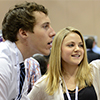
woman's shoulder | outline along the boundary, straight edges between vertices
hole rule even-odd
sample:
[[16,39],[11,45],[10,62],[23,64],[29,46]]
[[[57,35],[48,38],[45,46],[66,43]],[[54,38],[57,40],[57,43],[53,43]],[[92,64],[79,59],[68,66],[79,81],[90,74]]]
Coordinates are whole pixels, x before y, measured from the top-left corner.
[[100,68],[100,60],[98,59],[99,60],[94,60],[90,63],[90,67],[91,66],[98,69]]
[[34,87],[35,86],[39,87],[38,86],[40,87],[40,85],[44,85],[45,86],[47,82],[46,81],[47,75],[44,75],[34,83]]

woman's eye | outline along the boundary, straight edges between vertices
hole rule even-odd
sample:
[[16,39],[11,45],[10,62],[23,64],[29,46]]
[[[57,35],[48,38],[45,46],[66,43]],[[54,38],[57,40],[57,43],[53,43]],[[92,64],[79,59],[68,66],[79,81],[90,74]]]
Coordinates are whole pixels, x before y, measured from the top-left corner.
[[79,46],[79,47],[83,47],[83,44],[82,44],[80,45]]
[[67,45],[70,47],[71,47],[75,46],[72,44]]

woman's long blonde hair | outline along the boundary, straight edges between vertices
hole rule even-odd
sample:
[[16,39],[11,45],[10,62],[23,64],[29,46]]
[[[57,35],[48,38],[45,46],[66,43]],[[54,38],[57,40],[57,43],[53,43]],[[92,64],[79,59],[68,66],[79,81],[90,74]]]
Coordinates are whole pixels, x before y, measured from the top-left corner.
[[[62,84],[64,85],[62,72],[61,61],[61,46],[64,39],[69,33],[74,32],[78,34],[79,34],[79,35],[81,38],[83,42],[84,56],[84,57],[80,64],[79,65],[78,70],[76,76],[76,83],[77,83],[79,88],[83,88],[86,87],[86,84],[90,86],[92,83],[92,76],[91,71],[92,71],[89,65],[88,66],[87,56],[85,42],[81,33],[76,29],[71,27],[66,27],[68,28],[64,28],[58,32],[54,38],[52,45],[51,54],[50,53],[49,64],[49,68],[47,73],[47,77],[46,80],[48,80],[48,85],[47,83],[46,91],[49,95],[53,95],[55,91],[59,88],[59,78],[62,79]],[[63,88],[63,89],[65,93],[65,88]]]

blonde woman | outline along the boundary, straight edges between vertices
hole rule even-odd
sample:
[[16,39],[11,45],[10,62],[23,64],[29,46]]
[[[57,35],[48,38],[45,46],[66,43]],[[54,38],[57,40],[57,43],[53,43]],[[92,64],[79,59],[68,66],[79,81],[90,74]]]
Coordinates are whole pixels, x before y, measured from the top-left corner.
[[97,94],[96,92],[93,84],[92,69],[88,64],[87,59],[86,48],[84,40],[82,35],[77,29],[70,27],[66,28],[64,28],[57,33],[52,44],[51,54],[50,57],[49,64],[49,68],[47,74],[45,75],[37,81],[32,90],[28,95],[30,99],[31,100],[97,100]]

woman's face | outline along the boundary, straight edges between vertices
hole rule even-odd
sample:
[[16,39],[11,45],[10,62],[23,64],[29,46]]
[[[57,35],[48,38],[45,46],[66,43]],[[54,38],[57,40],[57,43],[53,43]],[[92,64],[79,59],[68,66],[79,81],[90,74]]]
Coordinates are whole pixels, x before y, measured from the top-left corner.
[[80,36],[76,33],[72,32],[68,34],[64,39],[62,43],[61,49],[62,51],[61,58],[62,56],[62,64],[64,64],[78,66],[78,64],[82,61],[84,54],[84,50],[83,43]]

